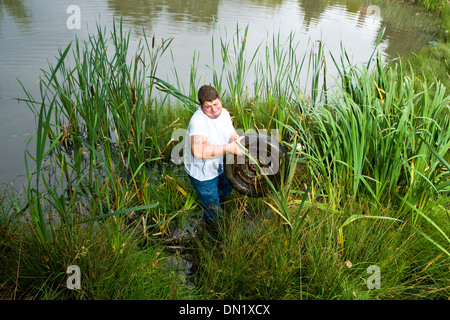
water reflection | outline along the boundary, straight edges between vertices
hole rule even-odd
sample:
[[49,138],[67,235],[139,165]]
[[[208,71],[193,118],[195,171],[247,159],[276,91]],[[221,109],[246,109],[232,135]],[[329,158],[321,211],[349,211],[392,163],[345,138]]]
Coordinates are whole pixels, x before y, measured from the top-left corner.
[[242,0],[241,3],[248,3],[252,5],[267,8],[271,8],[273,9],[281,6],[285,1],[283,0]]
[[121,0],[107,0],[108,6],[119,16],[127,17],[132,24],[140,27],[144,26],[149,27],[153,27],[154,21],[163,15],[168,15],[176,23],[184,23],[189,22],[188,27],[193,25],[190,23],[198,24],[204,27],[210,27],[217,16],[220,0],[196,1],[198,0],[129,0],[125,1]]
[[362,5],[362,0],[347,0],[345,4],[346,6],[347,11],[350,12],[354,13],[361,12],[363,16],[364,15],[366,14],[365,10],[363,10]]
[[314,25],[321,21],[326,11],[331,8],[341,8],[344,15],[350,16],[349,13],[357,16],[357,24],[356,26],[360,28],[364,26],[365,21],[367,17],[373,17],[372,12],[368,12],[368,8],[370,5],[366,3],[362,0],[299,0],[299,6],[304,16],[303,24],[306,30],[308,30]]
[[383,24],[387,27],[383,39],[387,44],[385,51],[386,55],[392,58],[409,53],[425,46],[431,41],[435,40],[439,28],[436,17],[433,17],[433,14],[418,6],[401,5],[397,3],[384,2],[376,1],[377,5],[379,5],[383,19]]
[[[340,22],[343,25],[336,25],[336,29],[341,29],[342,33],[349,33],[354,32],[354,29],[363,29],[363,33],[371,29],[371,33],[378,34],[382,26],[386,27],[385,33],[382,39],[384,55],[391,58],[406,54],[417,50],[426,45],[436,37],[439,27],[436,23],[436,19],[433,14],[417,6],[413,6],[383,1],[373,0],[298,0],[300,11],[303,15],[303,20],[302,25],[306,33],[316,29],[324,21],[336,19],[336,23]],[[345,22],[355,21],[351,29],[346,29]],[[334,30],[326,30],[322,30],[324,34],[330,33]],[[338,19],[336,15],[347,16]],[[373,43],[374,45],[377,37],[373,37]]]
[[214,21],[218,21],[219,5],[228,6],[250,5],[265,8],[275,8],[281,6],[286,0],[244,0],[234,3],[228,0],[210,0],[206,1],[192,0],[130,0],[126,1],[120,0],[108,0],[108,6],[114,11],[116,15],[129,17],[132,23],[139,26],[146,25],[152,25],[152,21],[165,14],[169,14],[175,23],[186,23],[186,22],[199,24],[205,27],[210,27]]
[[[28,26],[32,19],[32,15],[24,0],[0,0],[0,15],[12,17],[14,20],[22,26]],[[1,29],[1,23],[0,26]]]
[[[291,26],[294,30],[300,23],[302,33],[329,33],[341,28],[341,34],[354,33],[356,29],[361,29],[371,35],[376,34],[380,31],[382,25],[386,25],[386,30],[383,41],[387,47],[385,52],[387,56],[394,57],[401,55],[416,49],[432,40],[433,35],[424,29],[427,25],[426,20],[431,18],[423,18],[427,13],[415,14],[417,7],[401,5],[394,6],[390,3],[374,0],[297,0],[299,11],[294,20],[290,19],[281,20],[281,26]],[[264,13],[276,11],[284,5],[290,5],[296,2],[291,0],[210,0],[206,1],[190,0],[107,0],[107,5],[113,12],[115,16],[122,16],[127,22],[136,27],[135,32],[142,28],[153,30],[158,26],[158,21],[164,20],[166,28],[170,28],[173,34],[180,33],[180,27],[187,33],[193,31],[207,34],[211,31],[214,20],[221,24],[230,24],[229,20],[238,19],[245,24],[244,19],[252,17],[257,10],[261,9]],[[373,13],[368,11],[369,5],[375,5],[380,9],[381,17],[377,17]],[[336,24],[330,28],[330,23],[326,24],[328,29],[314,30],[329,22]],[[376,37],[371,36],[372,45],[375,45]],[[239,18],[228,13],[240,13]]]
[[321,16],[322,16],[326,9],[331,3],[336,1],[330,0],[303,0],[298,2],[304,17],[303,22],[306,31],[309,31],[310,27],[319,20]]

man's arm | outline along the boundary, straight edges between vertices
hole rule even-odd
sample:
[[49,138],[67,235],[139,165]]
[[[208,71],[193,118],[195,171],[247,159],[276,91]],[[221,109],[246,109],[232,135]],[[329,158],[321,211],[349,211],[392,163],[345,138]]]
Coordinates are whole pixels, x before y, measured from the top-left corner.
[[241,155],[243,154],[239,148],[235,140],[228,144],[222,145],[212,145],[207,143],[207,139],[205,136],[195,135],[190,137],[191,147],[191,151],[195,159],[209,159],[221,156],[227,153],[232,153],[237,155]]

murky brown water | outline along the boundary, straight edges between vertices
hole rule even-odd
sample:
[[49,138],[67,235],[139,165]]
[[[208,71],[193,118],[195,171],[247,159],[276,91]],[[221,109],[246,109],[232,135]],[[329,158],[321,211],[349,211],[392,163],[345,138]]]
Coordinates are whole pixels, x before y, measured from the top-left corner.
[[[387,27],[380,49],[385,59],[416,50],[434,40],[431,29],[427,29],[431,22],[427,15],[410,6],[378,5],[365,0],[201,0],[98,0],[94,1],[80,0],[0,0],[0,151],[0,185],[11,182],[20,187],[25,180],[24,156],[27,140],[35,129],[34,116],[24,102],[20,103],[10,98],[24,97],[22,89],[17,79],[38,98],[39,94],[37,82],[42,68],[47,69],[47,61],[54,63],[58,47],[64,47],[77,36],[82,39],[86,39],[89,32],[95,32],[96,22],[107,28],[111,27],[113,18],[122,16],[126,28],[133,27],[132,43],[136,44],[142,35],[142,27],[148,36],[154,33],[160,38],[174,37],[171,47],[174,60],[168,54],[159,66],[159,78],[170,78],[174,66],[181,78],[189,79],[189,70],[195,50],[199,55],[199,76],[206,76],[210,70],[206,66],[211,63],[211,38],[221,35],[231,37],[238,22],[240,27],[249,26],[248,47],[250,51],[263,41],[279,33],[284,40],[291,32],[295,32],[297,39],[306,46],[310,40],[323,40],[330,51],[339,53],[341,41],[352,55],[354,62],[366,62],[372,52],[378,33],[384,23]],[[80,29],[70,29],[74,12],[66,9],[75,4],[80,10]]]

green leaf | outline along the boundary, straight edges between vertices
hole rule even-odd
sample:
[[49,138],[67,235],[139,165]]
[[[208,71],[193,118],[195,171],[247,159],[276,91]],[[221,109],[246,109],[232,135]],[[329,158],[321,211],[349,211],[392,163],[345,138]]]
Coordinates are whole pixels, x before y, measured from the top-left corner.
[[100,220],[105,218],[122,214],[134,211],[138,211],[142,210],[151,209],[156,207],[160,204],[157,202],[151,204],[134,207],[129,208],[120,210],[106,214],[101,215],[84,220],[79,223],[84,223],[92,221]]
[[382,216],[374,216],[359,214],[355,214],[351,216],[350,216],[341,226],[338,231],[339,233],[339,238],[341,243],[342,249],[344,248],[343,229],[343,227],[359,219],[375,219],[388,220],[401,222],[403,221],[395,218]]

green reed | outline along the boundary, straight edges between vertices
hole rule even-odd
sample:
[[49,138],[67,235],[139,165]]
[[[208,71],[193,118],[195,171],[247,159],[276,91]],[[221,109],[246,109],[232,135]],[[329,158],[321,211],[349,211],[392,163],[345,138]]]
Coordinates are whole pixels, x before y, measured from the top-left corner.
[[[365,66],[355,67],[336,64],[341,76],[341,85],[333,96],[329,95],[328,104],[319,105],[298,100],[298,104],[302,106],[302,118],[298,118],[297,109],[288,106],[289,118],[294,125],[287,128],[292,131],[299,132],[300,142],[308,149],[306,157],[319,168],[320,176],[325,178],[325,189],[328,196],[333,197],[337,186],[353,197],[359,197],[364,194],[370,195],[375,203],[382,206],[395,196],[400,197],[399,212],[404,212],[404,217],[415,225],[421,218],[432,224],[437,231],[444,236],[442,245],[423,234],[427,238],[442,251],[448,253],[443,243],[449,243],[443,231],[423,212],[428,210],[430,202],[434,197],[448,194],[446,168],[442,160],[447,156],[450,145],[450,133],[447,129],[449,124],[450,117],[448,104],[450,100],[445,94],[445,88],[439,83],[429,84],[425,81],[419,83],[413,78],[406,77],[397,65],[388,69],[383,67],[379,56],[376,67],[370,72]],[[338,139],[325,161],[321,160],[334,139]],[[436,92],[434,96],[429,96],[429,89],[435,85]],[[434,151],[428,147],[433,145]]]
[[36,168],[32,170],[26,157],[28,179],[27,194],[30,214],[42,243],[48,243],[51,238],[46,222],[55,214],[56,221],[66,224],[72,224],[85,218],[105,217],[131,212],[146,212],[156,206],[149,195],[153,192],[148,183],[153,163],[164,157],[170,136],[165,118],[160,116],[164,107],[155,102],[152,96],[153,82],[148,79],[156,73],[159,58],[169,46],[171,39],[157,43],[155,36],[150,42],[145,35],[130,63],[129,40],[131,34],[123,32],[121,22],[118,27],[114,24],[109,40],[102,29],[97,26],[97,34],[90,36],[86,42],[76,39],[59,55],[56,66],[49,65],[49,71],[44,70],[40,85],[40,99],[35,99],[24,89],[28,97],[27,102],[38,118],[36,137],[36,155],[28,154],[35,163]]

